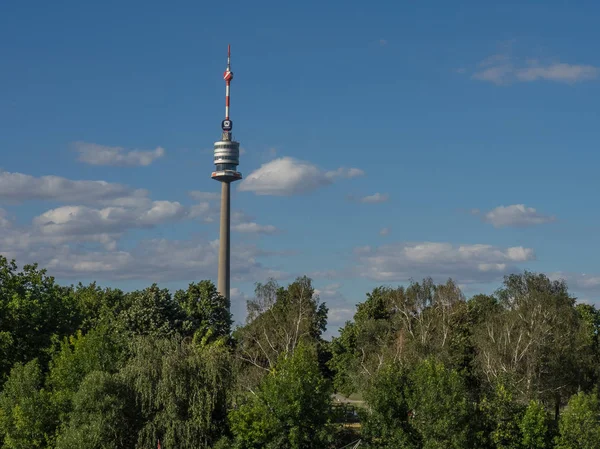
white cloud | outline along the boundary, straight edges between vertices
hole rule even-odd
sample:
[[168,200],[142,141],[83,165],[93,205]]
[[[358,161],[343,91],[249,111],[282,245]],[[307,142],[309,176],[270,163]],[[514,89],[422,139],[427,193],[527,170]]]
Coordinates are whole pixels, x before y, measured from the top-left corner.
[[255,222],[255,218],[242,211],[238,210],[231,213],[231,229],[236,232],[269,235],[279,233],[279,229],[272,225],[262,225]]
[[600,274],[575,273],[563,272],[554,272],[547,275],[552,280],[564,280],[567,284],[570,291],[576,291],[588,293],[600,294]]
[[[44,264],[52,274],[58,277],[71,278],[90,276],[101,279],[112,279],[116,280],[129,279],[160,281],[170,281],[211,278],[216,279],[218,256],[218,240],[210,241],[196,241],[153,239],[140,242],[136,247],[128,251],[116,251],[76,253],[71,250],[62,250]],[[275,277],[279,278],[286,277],[285,273],[265,268],[256,258],[266,255],[255,246],[238,246],[232,254],[231,268],[232,280],[237,282]]]
[[332,284],[330,284],[325,286],[321,289],[315,289],[314,293],[318,295],[323,300],[328,297],[334,297],[338,295],[339,294],[338,290],[340,289],[341,285],[342,284],[336,283]]
[[243,223],[232,225],[231,230],[242,233],[270,234],[274,234],[278,232],[277,228],[272,225],[261,225],[254,222],[247,222]]
[[479,69],[471,75],[473,79],[493,83],[497,85],[505,85],[517,82],[530,82],[540,80],[544,80],[569,84],[597,79],[600,73],[600,68],[590,65],[574,64],[570,64],[558,62],[549,62],[543,63],[535,59],[528,59],[523,62],[515,58],[508,52],[494,55],[487,58],[479,64]]
[[0,229],[2,228],[6,228],[10,227],[11,224],[9,218],[8,220],[8,215],[5,209],[0,208]]
[[375,194],[362,197],[356,197],[350,194],[347,198],[353,201],[361,203],[373,204],[387,202],[390,196],[386,193],[382,194],[383,193],[376,192]]
[[191,218],[202,217],[202,221],[209,223],[214,221],[214,216],[213,210],[208,202],[203,202],[190,206],[189,209],[188,214]]
[[390,231],[390,229],[386,227],[384,227],[379,231],[379,235],[381,236],[385,236],[389,235]]
[[352,319],[356,310],[355,304],[347,299],[340,291],[343,286],[339,283],[333,283],[319,288],[315,288],[315,294],[318,295],[321,301],[326,303],[328,309],[327,330],[324,335],[326,338],[337,335],[339,328],[343,326],[345,322]]
[[20,173],[13,173],[0,170],[0,199],[16,202],[31,200],[49,200],[63,202],[79,202],[87,204],[95,202],[113,200],[125,197],[142,197],[147,195],[147,191],[140,189],[134,190],[124,185],[103,181],[71,180],[56,176],[46,176],[36,177]]
[[308,193],[331,183],[340,178],[352,178],[365,174],[362,170],[354,168],[341,168],[331,171],[325,171],[312,164],[289,157],[283,157],[264,164],[258,169],[248,175],[239,185],[239,190],[253,192],[258,195],[290,196],[297,194]]
[[93,165],[124,166],[147,166],[165,154],[165,150],[161,147],[151,150],[133,150],[127,151],[121,147],[113,147],[83,142],[74,142],[74,148],[79,154],[78,160]]
[[[199,218],[208,223],[219,213],[206,201],[188,206],[172,201],[152,201],[148,196],[148,191],[143,189],[133,189],[124,185],[102,181],[72,180],[56,176],[35,177],[30,175],[0,171],[0,199],[15,203],[30,200],[44,200],[71,204],[54,208],[43,213],[33,219],[31,232],[44,236],[65,236],[72,235],[74,240],[99,241],[97,234],[107,234],[112,239],[117,238],[126,230],[132,228],[146,228],[170,221]],[[198,199],[212,197],[204,192],[192,192],[191,196]],[[115,245],[111,240],[109,244],[105,236],[99,239],[109,245]]]
[[49,210],[33,219],[34,228],[47,235],[93,235],[106,233],[110,234],[121,233],[128,229],[135,228],[149,228],[165,222],[179,220],[196,215],[189,209],[177,202],[165,201],[153,201],[145,199],[134,207],[113,206],[100,209],[96,209],[84,206],[65,206]]
[[[0,252],[8,258],[17,260],[19,264],[35,262],[50,269],[52,274],[62,278],[77,279],[87,276],[102,279],[123,279],[170,280],[207,278],[216,266],[218,242],[180,240],[172,241],[161,239],[145,240],[125,250],[118,244],[128,230],[152,228],[163,224],[195,219],[210,221],[219,216],[219,210],[206,200],[189,206],[175,201],[151,200],[147,191],[101,181],[74,181],[55,176],[36,177],[19,173],[0,172],[0,201],[47,200],[72,203],[50,209],[33,218],[30,225],[22,226],[13,221],[4,209],[0,209]],[[258,280],[273,277],[280,278],[288,275],[283,271],[263,267],[257,258],[273,255],[252,245],[237,245],[232,260],[232,274],[234,279]],[[268,234],[277,231],[273,225],[260,225],[241,211],[232,211],[232,222],[236,231]],[[211,199],[211,195],[195,192],[191,196],[197,199]]]
[[[69,240],[73,242],[97,242],[108,248],[115,248],[116,242],[127,229],[136,228],[149,228],[165,222],[196,218],[210,215],[210,205],[205,202],[193,205],[188,207],[174,201],[152,201],[148,196],[148,191],[141,189],[132,189],[124,185],[98,181],[75,181],[55,176],[35,177],[19,173],[0,172],[0,199],[15,202],[21,202],[27,200],[45,200],[58,202],[81,203],[62,206],[51,209],[34,218],[29,228],[15,228],[10,238],[19,238],[26,242],[59,244]],[[0,215],[4,224],[5,216]]]
[[497,228],[512,226],[517,227],[522,227],[548,223],[555,221],[555,216],[549,216],[538,213],[535,208],[527,207],[523,204],[514,204],[516,205],[500,206],[486,213],[483,219]]
[[571,83],[596,79],[599,73],[599,68],[589,65],[576,65],[561,63],[555,63],[544,66],[539,65],[534,61],[529,67],[518,70],[516,74],[517,78],[521,81],[533,81],[541,79],[560,82]]
[[506,254],[509,260],[515,262],[522,262],[526,261],[531,260],[535,257],[534,253],[532,249],[522,247],[521,245],[517,247],[511,247],[506,250]]
[[500,248],[489,245],[479,244],[461,245],[455,246],[449,243],[431,242],[421,242],[419,243],[396,243],[373,248],[369,246],[355,248],[354,253],[359,266],[355,270],[361,276],[380,282],[404,282],[411,278],[419,279],[423,277],[430,276],[439,281],[443,281],[450,277],[461,283],[491,282],[498,279],[508,272],[519,271],[515,264],[530,261],[536,258],[533,249],[520,247]]
[[[110,206],[99,208],[80,205],[61,206],[47,211],[34,218],[32,222],[33,231],[44,236],[67,236],[76,241],[98,241],[98,235],[109,235],[114,239],[118,239],[127,229],[137,229],[152,228],[165,223],[193,219],[200,219],[207,223],[218,221],[220,211],[205,201],[188,207],[176,201],[153,201],[146,197],[116,199],[110,202]],[[280,231],[272,225],[262,225],[255,222],[253,218],[240,211],[233,211],[232,216],[232,230],[240,233],[274,234]],[[199,198],[204,195],[195,195]]]
[[343,327],[346,321],[352,320],[356,311],[356,307],[350,304],[346,304],[345,306],[337,307],[330,308],[328,314],[328,333],[335,335],[340,327]]
[[[13,225],[0,232],[0,242],[1,254],[10,259],[15,259],[20,265],[35,262],[48,269],[50,274],[59,278],[76,280],[89,277],[100,280],[119,280],[132,279],[152,281],[166,281],[216,279],[219,242],[202,240],[177,240],[157,239],[143,240],[127,250],[118,248],[116,237],[108,232],[83,235],[56,233],[44,234],[35,226],[28,228],[20,228]],[[266,267],[260,262],[261,258],[269,257],[271,253],[262,250],[255,245],[245,244],[238,244],[232,255],[232,280],[236,282],[261,280],[271,277],[278,279],[287,278],[288,274],[280,270]],[[157,212],[144,215],[150,222],[161,217],[165,218],[172,213],[162,214]],[[105,230],[111,232],[121,228],[101,223]],[[94,243],[101,246],[83,246],[76,243],[83,241]],[[88,232],[77,228],[73,225],[71,229],[75,232]],[[99,220],[93,212],[91,220]],[[169,211],[168,207],[159,209]]]
[[230,290],[230,300],[231,310],[232,314],[235,318],[236,323],[242,325],[244,324],[247,316],[247,301],[253,299],[252,295],[247,294],[239,288],[233,286]]
[[360,169],[356,168],[351,168],[341,167],[335,170],[325,172],[325,176],[329,179],[333,180],[337,178],[345,178],[349,179],[362,176],[364,175],[364,171]]

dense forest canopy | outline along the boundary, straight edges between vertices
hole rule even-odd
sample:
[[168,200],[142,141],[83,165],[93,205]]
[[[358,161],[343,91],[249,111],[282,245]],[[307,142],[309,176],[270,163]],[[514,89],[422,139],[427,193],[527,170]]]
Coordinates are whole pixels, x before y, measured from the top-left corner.
[[245,324],[234,328],[228,304],[210,281],[200,281],[173,293],[156,285],[134,292],[91,285],[61,286],[42,269],[30,264],[20,269],[0,255],[0,445],[6,449],[135,448],[176,448],[339,448],[359,439],[362,447],[428,449],[441,448],[537,449],[598,448],[600,443],[600,312],[593,305],[577,303],[563,282],[549,280],[545,275],[528,272],[507,276],[495,294],[466,297],[451,279],[440,285],[427,278],[404,287],[381,286],[368,293],[353,317],[330,342],[323,339],[329,309],[316,295],[310,279],[302,276],[284,288],[272,280],[257,284]]

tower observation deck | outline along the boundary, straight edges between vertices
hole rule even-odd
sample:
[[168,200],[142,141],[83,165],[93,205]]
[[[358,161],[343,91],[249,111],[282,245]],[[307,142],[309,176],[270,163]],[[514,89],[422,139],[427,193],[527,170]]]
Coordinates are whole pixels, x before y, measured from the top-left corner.
[[233,74],[230,63],[230,46],[228,46],[228,61],[226,70],[224,73],[224,77],[226,84],[226,99],[225,118],[222,122],[222,135],[221,140],[214,143],[214,158],[215,170],[211,176],[214,180],[227,183],[233,182],[242,178],[242,174],[236,170],[239,163],[239,143],[233,140],[231,131],[234,123],[230,120],[229,114],[230,102],[230,83],[233,78]]

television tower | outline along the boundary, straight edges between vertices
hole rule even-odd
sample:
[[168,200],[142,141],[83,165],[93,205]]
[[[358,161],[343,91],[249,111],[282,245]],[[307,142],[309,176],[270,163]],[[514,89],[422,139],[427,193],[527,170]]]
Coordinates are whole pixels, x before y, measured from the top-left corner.
[[239,163],[239,142],[234,141],[232,137],[232,122],[229,115],[230,103],[230,84],[233,77],[230,61],[230,45],[228,45],[227,67],[224,73],[224,78],[226,85],[225,118],[222,122],[222,135],[221,140],[214,143],[214,158],[215,170],[210,176],[221,183],[221,201],[218,276],[217,291],[226,298],[230,300],[230,183],[243,178],[242,174],[236,170]]

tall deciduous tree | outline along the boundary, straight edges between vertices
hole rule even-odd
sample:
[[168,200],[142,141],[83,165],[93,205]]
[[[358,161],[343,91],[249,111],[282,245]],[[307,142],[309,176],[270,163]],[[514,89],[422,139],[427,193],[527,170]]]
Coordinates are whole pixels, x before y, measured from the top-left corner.
[[206,344],[221,339],[228,339],[231,331],[232,317],[229,311],[230,306],[229,302],[226,298],[219,294],[214,284],[210,281],[205,280],[197,283],[190,283],[187,290],[178,290],[174,296],[175,300],[187,314],[190,321],[191,330],[193,330],[195,340],[202,344]]
[[74,335],[63,339],[58,350],[54,353],[50,362],[50,368],[46,382],[51,388],[53,402],[62,414],[67,414],[71,411],[73,397],[80,387],[82,381],[90,372],[101,371],[109,373],[116,373],[125,362],[127,343],[113,328],[105,325],[100,325],[84,335],[80,330]]
[[52,447],[54,439],[54,433],[57,423],[57,415],[51,404],[49,393],[42,388],[43,378],[38,360],[34,359],[26,364],[17,363],[12,369],[9,377],[0,396],[0,442],[3,448],[10,449],[30,449]]
[[516,398],[526,405],[530,399],[540,399],[554,406],[557,414],[559,408],[580,385],[578,372],[580,368],[578,354],[581,347],[580,324],[574,305],[574,299],[569,294],[564,282],[550,281],[545,275],[526,272],[521,275],[513,275],[505,277],[504,286],[497,293],[502,311],[496,314],[491,314],[479,328],[477,342],[480,368],[491,386],[507,373],[512,376],[514,391],[518,393]]
[[409,383],[409,371],[398,362],[393,362],[387,364],[377,372],[365,393],[364,397],[369,406],[362,427],[362,435],[373,448],[402,448],[407,449],[420,447],[421,443],[419,433],[410,425],[411,417],[415,415],[410,408],[408,396],[411,390]]
[[46,352],[54,335],[63,336],[71,334],[77,327],[79,319],[75,302],[70,288],[58,286],[53,277],[46,275],[46,270],[38,269],[37,264],[27,265],[19,272],[14,261],[10,262],[0,254],[0,357],[0,383],[13,365],[17,362],[27,362],[39,357],[42,367],[47,362],[48,356]]
[[493,448],[500,449],[520,449],[523,438],[522,437],[520,425],[524,410],[524,406],[515,401],[510,389],[502,382],[498,382],[488,396],[483,398],[479,405],[479,409],[482,414],[489,439]]
[[136,335],[149,335],[159,337],[163,337],[180,333],[185,329],[190,327],[185,313],[177,302],[172,299],[171,295],[167,289],[160,289],[155,283],[152,286],[140,291],[135,291],[127,294],[125,300],[125,306],[118,315],[117,320],[127,331]]
[[86,376],[74,397],[74,409],[70,416],[70,420],[58,437],[56,449],[78,449],[84,447],[88,449],[134,449],[140,424],[140,419],[132,391],[114,375],[101,371],[93,371]]
[[124,309],[130,305],[125,302],[126,296],[120,289],[106,288],[100,288],[95,281],[88,285],[78,284],[73,290],[74,301],[81,316],[81,323],[79,328],[85,333],[96,327],[109,325],[115,321],[115,317],[119,315]]
[[423,449],[462,449],[472,447],[472,443],[470,429],[472,413],[472,407],[464,380],[457,371],[447,369],[441,363],[430,360],[423,360],[410,375],[411,387],[409,395],[409,402],[413,415],[411,419],[411,424],[420,434],[423,444]]
[[522,445],[523,449],[545,449],[550,447],[551,441],[549,430],[547,413],[542,403],[538,401],[530,401],[526,409],[520,425],[522,436]]
[[[254,300],[248,302],[248,321],[246,325],[236,331],[235,335],[238,343],[237,352],[239,358],[260,371],[263,375],[273,368],[279,359],[293,353],[298,345],[302,342],[320,343],[327,321],[327,308],[324,303],[320,303],[319,298],[315,295],[311,280],[306,277],[300,277],[286,288],[281,287],[272,279],[266,284],[257,284]],[[261,374],[254,378],[259,379]]]
[[247,402],[231,412],[230,418],[236,449],[315,449],[324,447],[332,441],[331,414],[331,391],[330,384],[323,376],[320,371],[316,347],[307,343],[299,343],[294,352],[281,355],[277,364],[262,381],[257,390],[248,394]]
[[559,423],[559,434],[556,440],[556,449],[597,449],[600,441],[600,404],[596,390],[593,393],[587,394],[583,392],[579,392],[570,399],[567,406],[561,415]]
[[159,438],[166,447],[175,447],[183,449],[210,448],[226,430],[227,405],[232,383],[230,354],[228,348],[216,345],[198,346],[179,336],[174,335],[168,338],[157,339],[149,336],[135,338],[132,343],[132,357],[120,374],[126,383],[135,393],[137,402],[140,406],[144,424],[139,434],[136,447],[140,448],[153,447]]
[[366,301],[358,305],[353,322],[346,323],[338,338],[334,339],[331,345],[333,356],[330,366],[336,371],[336,386],[347,391],[352,389],[361,390],[369,384],[369,380],[387,363],[400,362],[407,365],[413,366],[425,358],[434,357],[450,367],[465,370],[471,370],[471,362],[474,356],[474,351],[469,326],[469,310],[463,294],[452,280],[436,285],[430,277],[420,282],[411,282],[408,288],[378,287],[368,294]]

